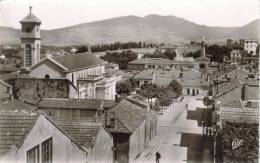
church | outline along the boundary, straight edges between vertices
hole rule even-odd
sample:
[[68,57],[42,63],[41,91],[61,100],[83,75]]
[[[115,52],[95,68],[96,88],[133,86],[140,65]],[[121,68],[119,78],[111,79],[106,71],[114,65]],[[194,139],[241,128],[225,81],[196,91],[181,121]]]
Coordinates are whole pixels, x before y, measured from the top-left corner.
[[23,50],[23,69],[28,70],[30,78],[36,78],[59,79],[66,79],[70,80],[73,85],[77,88],[77,98],[82,99],[94,99],[115,100],[116,92],[116,77],[112,75],[108,76],[105,73],[105,65],[108,63],[90,53],[84,53],[62,56],[47,56],[41,60],[40,56],[41,42],[40,28],[41,22],[36,16],[32,14],[31,7],[30,8],[29,14],[23,19],[20,22],[22,26],[21,42],[21,46]]

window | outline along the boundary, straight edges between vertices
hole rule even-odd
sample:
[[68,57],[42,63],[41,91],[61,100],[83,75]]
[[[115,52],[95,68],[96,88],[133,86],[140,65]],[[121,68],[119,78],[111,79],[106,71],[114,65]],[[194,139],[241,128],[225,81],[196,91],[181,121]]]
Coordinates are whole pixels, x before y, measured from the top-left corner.
[[72,79],[71,81],[73,85],[74,83],[74,73],[72,73],[72,78],[71,76]]
[[52,138],[49,138],[49,139],[43,142],[42,145],[42,163],[52,163]]
[[26,32],[29,33],[31,32],[31,29],[30,28],[26,28]]
[[47,79],[51,78],[50,77],[49,74],[46,74],[45,77]]
[[39,145],[36,146],[28,151],[27,152],[27,163],[39,163]]
[[189,96],[190,92],[190,89],[187,89],[187,93]]
[[32,63],[31,58],[32,60],[31,56],[32,50],[31,49],[31,45],[30,44],[26,44],[25,47],[25,59],[24,57],[25,61],[25,65],[26,67],[30,67]]

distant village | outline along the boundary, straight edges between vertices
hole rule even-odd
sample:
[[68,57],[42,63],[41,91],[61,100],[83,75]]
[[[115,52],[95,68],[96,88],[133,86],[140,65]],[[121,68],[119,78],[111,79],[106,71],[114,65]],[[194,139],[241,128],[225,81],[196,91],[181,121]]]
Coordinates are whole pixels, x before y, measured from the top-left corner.
[[260,54],[259,42],[255,40],[242,39],[237,40],[227,39],[226,45],[208,45],[204,36],[185,44],[152,43],[147,41],[92,45],[60,47],[41,45],[41,36],[40,31],[41,21],[32,12],[31,7],[29,13],[21,22],[21,42],[20,46],[6,45],[0,45],[0,162],[29,163],[123,163],[154,162],[158,157],[157,152],[161,154],[160,162],[177,162],[226,163],[259,162],[259,58]]

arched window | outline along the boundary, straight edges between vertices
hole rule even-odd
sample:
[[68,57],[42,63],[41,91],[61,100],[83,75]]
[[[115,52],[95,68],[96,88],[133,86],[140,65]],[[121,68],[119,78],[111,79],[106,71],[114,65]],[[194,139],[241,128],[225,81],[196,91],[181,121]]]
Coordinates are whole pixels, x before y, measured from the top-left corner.
[[47,79],[51,78],[50,77],[49,74],[46,74],[45,77]]
[[32,56],[31,52],[32,54],[32,49],[30,44],[26,44],[25,47],[25,59],[24,57],[25,61],[25,65],[26,67],[30,67],[32,64]]
[[202,69],[203,69],[207,66],[205,64],[201,63],[200,65],[199,63],[199,68]]

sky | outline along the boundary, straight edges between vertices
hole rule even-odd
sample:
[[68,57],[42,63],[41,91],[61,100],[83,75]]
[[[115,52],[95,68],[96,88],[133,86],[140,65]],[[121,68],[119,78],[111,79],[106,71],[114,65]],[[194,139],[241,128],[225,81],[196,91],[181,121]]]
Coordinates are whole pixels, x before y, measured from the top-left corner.
[[151,14],[156,14],[165,16],[168,15],[173,15],[202,25],[215,26],[242,26],[258,18],[259,18],[260,8],[259,10],[260,0],[0,0],[0,26],[10,26],[16,28],[20,28],[19,21],[29,13],[29,6],[33,6],[32,11],[42,22],[41,29],[52,29],[65,27],[78,24],[116,17],[133,15],[142,17]]

